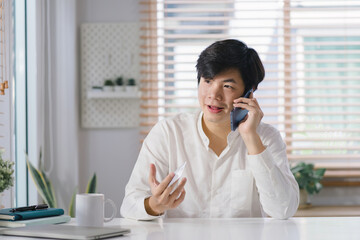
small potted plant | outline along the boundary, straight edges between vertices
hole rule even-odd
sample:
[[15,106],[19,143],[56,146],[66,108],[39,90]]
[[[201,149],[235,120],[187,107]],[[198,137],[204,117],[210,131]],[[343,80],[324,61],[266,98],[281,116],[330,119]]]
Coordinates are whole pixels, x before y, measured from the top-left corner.
[[122,92],[124,90],[123,83],[123,77],[121,76],[117,78],[116,77],[115,83],[116,83],[115,87],[115,91],[118,92]]
[[114,90],[114,82],[110,79],[108,79],[104,81],[104,85],[103,90],[106,92],[110,92]]
[[1,199],[2,201],[3,192],[13,186],[14,178],[13,176],[14,170],[13,168],[14,162],[3,160],[2,156],[2,152],[0,149],[0,209],[4,208],[5,206],[2,204]]
[[135,79],[131,78],[129,79],[128,79],[126,87],[126,91],[129,92],[135,92],[137,91],[137,87],[136,84]]
[[103,89],[103,87],[101,86],[92,86],[91,90],[94,92],[101,92]]
[[307,207],[311,205],[308,196],[311,195],[319,193],[322,188],[322,184],[320,182],[322,179],[326,170],[325,168],[321,168],[315,169],[313,164],[309,164],[302,162],[298,163],[298,164],[291,168],[291,170],[299,186],[300,192],[300,201],[299,208],[303,208]]

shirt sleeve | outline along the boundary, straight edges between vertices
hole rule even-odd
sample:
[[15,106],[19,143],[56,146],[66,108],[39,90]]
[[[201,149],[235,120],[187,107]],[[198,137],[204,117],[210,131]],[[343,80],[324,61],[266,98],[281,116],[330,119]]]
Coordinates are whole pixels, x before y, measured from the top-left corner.
[[260,201],[264,211],[270,216],[279,219],[286,219],[293,216],[297,210],[299,202],[299,187],[290,169],[286,153],[286,146],[277,130],[273,128],[273,131],[267,131],[267,132],[262,140],[266,148],[263,152],[257,155],[247,155],[246,164],[252,173],[259,193]]
[[156,167],[156,176],[158,181],[161,181],[168,173],[168,164],[165,160],[167,151],[165,143],[167,137],[163,127],[161,125],[161,121],[158,124],[154,126],[144,141],[136,163],[125,190],[125,196],[120,211],[121,215],[126,218],[141,220],[153,220],[162,216],[153,216],[148,214],[145,209],[144,200],[152,195],[148,180],[150,168],[150,163],[154,163]]

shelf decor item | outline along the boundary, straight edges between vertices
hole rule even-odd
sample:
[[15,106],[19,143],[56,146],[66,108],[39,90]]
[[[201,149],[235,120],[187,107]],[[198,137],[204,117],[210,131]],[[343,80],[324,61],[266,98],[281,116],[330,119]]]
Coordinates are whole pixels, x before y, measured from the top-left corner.
[[103,91],[103,87],[101,86],[92,86],[91,90],[94,92],[102,92]]
[[121,76],[117,78],[116,77],[115,83],[116,83],[115,87],[115,91],[117,92],[121,92],[124,91],[123,81],[123,77]]
[[105,80],[103,88],[103,91],[107,92],[111,92],[114,91],[114,82],[110,79],[106,79],[108,80]]
[[5,2],[7,1],[1,1],[0,8],[1,13],[0,16],[0,33],[1,31],[0,40],[0,68],[1,76],[0,74],[1,79],[0,84],[0,95],[5,95],[5,89],[9,89],[9,85],[8,81],[9,77],[7,73],[9,68],[7,60],[9,56],[9,52],[11,55],[11,51],[7,51],[7,50],[11,49],[7,47],[11,46],[7,42],[8,37],[9,33],[8,30],[10,30],[10,36],[12,31],[5,26],[8,24],[9,18],[11,22],[11,16],[7,16],[8,9],[10,4],[6,4]]
[[131,78],[129,79],[128,79],[126,87],[126,91],[129,92],[136,92],[138,90],[136,84],[135,79]]
[[14,180],[13,174],[14,172],[13,165],[14,167],[14,162],[8,161],[3,159],[2,156],[2,150],[0,150],[0,209],[4,208],[4,207],[1,202],[2,198],[3,191],[7,190],[8,189],[13,186]]
[[314,165],[313,164],[309,164],[302,162],[298,163],[298,164],[291,168],[291,170],[299,186],[300,192],[300,201],[299,208],[305,208],[311,206],[310,200],[309,199],[309,195],[311,195],[319,193],[323,186],[320,182],[322,179],[325,173],[326,169],[322,168],[314,169]]

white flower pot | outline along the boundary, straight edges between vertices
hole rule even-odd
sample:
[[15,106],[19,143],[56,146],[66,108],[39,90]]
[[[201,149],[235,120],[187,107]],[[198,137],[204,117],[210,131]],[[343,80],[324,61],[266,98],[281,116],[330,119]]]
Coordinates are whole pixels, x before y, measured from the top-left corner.
[[115,92],[123,92],[124,91],[124,87],[122,86],[115,86]]
[[103,86],[103,91],[106,92],[110,92],[114,91],[114,87],[112,86]]
[[138,87],[136,86],[126,86],[126,92],[137,92],[138,91]]

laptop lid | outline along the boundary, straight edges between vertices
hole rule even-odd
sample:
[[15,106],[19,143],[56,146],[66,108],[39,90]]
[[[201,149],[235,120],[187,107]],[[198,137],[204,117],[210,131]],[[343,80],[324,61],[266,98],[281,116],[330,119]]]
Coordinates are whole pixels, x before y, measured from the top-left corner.
[[0,231],[0,234],[4,235],[17,236],[35,237],[48,238],[85,240],[90,239],[101,239],[111,237],[120,236],[130,232],[130,230],[118,227],[85,227],[69,225],[43,225],[39,226],[31,226],[18,228],[6,229]]

